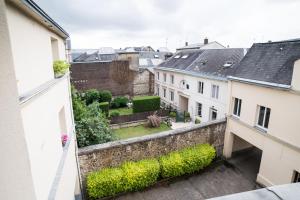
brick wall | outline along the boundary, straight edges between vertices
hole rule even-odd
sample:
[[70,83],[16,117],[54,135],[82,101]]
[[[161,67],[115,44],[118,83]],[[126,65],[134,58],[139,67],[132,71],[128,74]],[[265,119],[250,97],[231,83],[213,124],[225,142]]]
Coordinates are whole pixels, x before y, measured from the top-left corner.
[[126,161],[135,161],[147,158],[157,157],[179,149],[197,144],[208,143],[212,144],[217,150],[218,156],[222,155],[226,125],[225,119],[197,125],[190,127],[174,130],[167,131],[156,134],[135,138],[113,142],[81,148],[78,153],[82,178],[85,179],[86,174],[92,171],[98,170],[106,167],[117,166]]

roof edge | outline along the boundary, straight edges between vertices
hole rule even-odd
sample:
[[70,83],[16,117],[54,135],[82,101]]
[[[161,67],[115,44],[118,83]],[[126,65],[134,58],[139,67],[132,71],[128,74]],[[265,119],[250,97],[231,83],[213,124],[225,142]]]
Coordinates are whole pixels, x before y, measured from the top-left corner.
[[269,87],[273,88],[277,88],[287,90],[291,89],[291,85],[281,84],[269,82],[262,81],[250,79],[241,78],[232,76],[231,76],[226,77],[230,80],[246,83],[253,84],[261,86]]

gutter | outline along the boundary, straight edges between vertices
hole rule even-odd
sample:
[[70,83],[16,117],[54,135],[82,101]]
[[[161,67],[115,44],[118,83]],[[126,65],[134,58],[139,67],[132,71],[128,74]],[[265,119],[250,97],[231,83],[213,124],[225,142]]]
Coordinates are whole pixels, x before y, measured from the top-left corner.
[[246,83],[253,84],[257,85],[262,86],[273,88],[276,88],[285,90],[289,90],[291,89],[291,85],[288,85],[275,83],[262,81],[250,79],[241,78],[232,76],[228,76],[229,81],[230,80]]
[[41,17],[46,21],[48,22],[60,31],[66,38],[70,37],[70,35],[58,24],[44,11],[32,0],[22,0],[22,3],[28,7],[28,8]]

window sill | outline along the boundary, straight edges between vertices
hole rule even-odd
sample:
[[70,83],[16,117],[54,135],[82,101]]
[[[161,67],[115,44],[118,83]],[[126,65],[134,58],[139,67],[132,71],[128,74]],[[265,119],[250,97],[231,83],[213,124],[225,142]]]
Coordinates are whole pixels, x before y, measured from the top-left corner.
[[264,128],[257,125],[255,125],[254,128],[259,131],[265,133],[267,133],[267,129]]

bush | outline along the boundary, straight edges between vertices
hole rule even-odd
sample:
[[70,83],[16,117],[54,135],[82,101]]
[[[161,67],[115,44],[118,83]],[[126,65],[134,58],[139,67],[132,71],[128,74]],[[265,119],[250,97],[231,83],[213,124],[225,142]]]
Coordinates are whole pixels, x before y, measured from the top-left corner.
[[111,118],[112,117],[120,116],[120,113],[117,111],[112,111],[110,114]]
[[75,125],[76,131],[78,147],[82,147],[97,144],[108,142],[113,140],[114,138],[112,132],[110,128],[107,120],[103,115],[101,111],[100,106],[98,102],[94,102],[94,103],[86,107],[87,108],[86,112],[82,118],[80,119],[81,120],[76,122],[76,127]]
[[216,153],[214,148],[211,145],[207,144],[203,144],[201,145],[197,145],[194,147],[187,148],[180,151],[174,152],[160,158],[161,172],[162,177],[165,178],[173,177],[181,175],[195,172],[207,166],[212,162],[215,157]]
[[73,112],[75,121],[78,121],[82,119],[86,113],[87,111],[87,109],[84,101],[81,100],[80,93],[76,90],[74,86],[72,84],[71,89],[72,102],[73,108]]
[[99,106],[102,112],[106,114],[107,117],[109,113],[109,102],[101,102],[100,104],[99,102]]
[[134,113],[150,111],[154,111],[160,109],[160,97],[158,96],[140,96],[138,97],[134,97],[133,100],[133,111]]
[[160,168],[159,163],[156,159],[153,159],[149,160],[144,160],[137,162],[128,162],[123,164],[122,167],[124,174],[124,190],[127,191],[136,191],[147,187],[153,184],[157,181],[158,178],[160,173]]
[[112,95],[110,91],[106,90],[102,90],[104,91],[99,91],[99,102],[106,102],[110,103],[112,99]]
[[67,71],[69,68],[70,64],[63,60],[57,60],[53,62],[53,68],[55,76],[57,76],[64,75]]
[[87,190],[89,197],[93,198],[94,199],[103,197],[107,196],[111,196],[115,195],[124,191],[124,185],[123,180],[124,174],[122,169],[118,168],[107,168],[109,169],[104,169],[98,172],[94,172],[90,173],[87,177]]
[[138,162],[130,162],[124,163],[121,167],[115,168],[110,168],[102,170],[98,172],[93,172],[88,175],[87,180],[87,189],[89,197],[95,199],[108,196],[112,196],[122,192],[134,191],[142,189],[147,187],[155,183],[158,179],[160,173],[160,169],[159,162],[155,159],[151,159],[147,160],[143,160]]
[[128,104],[129,100],[127,97],[116,97],[116,99],[115,97],[111,103],[111,107],[114,108],[127,107],[127,102]]
[[87,105],[91,104],[96,101],[98,102],[99,100],[100,95],[99,97],[99,91],[95,89],[89,89],[91,90],[87,90],[85,93],[84,99],[85,99]]
[[200,124],[201,122],[202,121],[198,118],[195,119],[195,124]]
[[169,117],[174,118],[176,117],[176,112],[172,111],[169,113]]

